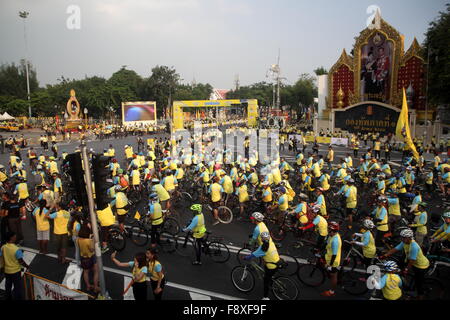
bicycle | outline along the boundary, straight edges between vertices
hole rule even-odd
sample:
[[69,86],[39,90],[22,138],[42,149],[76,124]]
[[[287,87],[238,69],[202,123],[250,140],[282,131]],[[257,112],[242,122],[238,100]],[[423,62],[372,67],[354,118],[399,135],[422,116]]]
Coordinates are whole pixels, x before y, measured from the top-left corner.
[[[150,217],[146,216],[138,220],[136,220],[132,226],[125,226],[126,234],[133,242],[136,245],[142,247],[147,245],[148,243],[151,232],[151,222]],[[163,252],[170,253],[174,252],[176,246],[175,241],[175,237],[176,233],[172,230],[179,230],[179,226],[177,221],[172,218],[165,218],[162,224],[160,232],[160,243],[157,244],[161,247]]]
[[[352,271],[356,269],[364,270],[365,271],[367,267],[365,263],[365,259],[363,255],[352,242],[344,239],[343,243],[349,246],[346,246],[351,248],[347,250],[345,245],[343,247],[343,264],[347,270]],[[382,262],[377,256],[372,259],[373,263],[382,265]]]
[[[424,300],[443,300],[445,293],[445,288],[441,281],[436,278],[432,277],[426,276],[424,280],[423,286],[424,294]],[[402,289],[404,296],[404,300],[412,300],[416,298],[416,285],[414,277],[412,274],[401,275],[402,283]]]
[[[240,265],[233,268],[231,272],[231,279],[234,287],[240,292],[249,293],[255,288],[255,272],[258,279],[263,280],[265,272],[264,269],[255,262],[252,262],[244,266]],[[273,275],[272,280],[271,291],[278,300],[296,300],[300,291],[294,281],[287,277],[283,276],[277,276]]]
[[[218,212],[218,221],[223,224],[229,224],[232,222],[233,218],[233,213],[231,209],[226,206],[221,205],[217,208]],[[205,208],[208,213],[209,211],[212,216],[214,211],[214,210],[210,203],[207,204],[202,207]]]
[[[293,256],[287,253],[287,254],[283,253],[279,253],[279,256],[282,261],[286,262],[285,267],[279,270],[280,274],[284,276],[293,276],[297,274],[299,267],[299,263],[297,259]],[[242,257],[248,256],[258,248],[258,246],[255,242],[252,246],[248,243],[244,243],[244,245],[236,254],[238,264],[242,265],[243,263]],[[258,260],[258,265],[262,265],[264,259],[260,258]]]
[[[205,255],[210,256],[213,261],[217,263],[224,263],[228,261],[230,257],[230,252],[228,247],[222,242],[224,238],[216,237],[211,237],[211,241],[208,241],[211,233],[207,231],[206,236],[203,240],[202,251]],[[190,231],[183,236],[181,235],[176,235],[176,251],[180,256],[187,257],[195,255],[195,244],[192,236],[192,232]]]
[[[308,260],[308,264],[301,265],[297,274],[299,281],[309,287],[318,287],[324,284],[326,278],[330,278],[330,273],[325,266],[326,266],[326,260],[322,257],[315,257]],[[344,268],[340,267],[338,271],[338,285],[346,292],[351,295],[358,296],[363,295],[369,291],[366,281],[367,280],[366,276],[361,277],[361,276],[352,271],[344,272]]]

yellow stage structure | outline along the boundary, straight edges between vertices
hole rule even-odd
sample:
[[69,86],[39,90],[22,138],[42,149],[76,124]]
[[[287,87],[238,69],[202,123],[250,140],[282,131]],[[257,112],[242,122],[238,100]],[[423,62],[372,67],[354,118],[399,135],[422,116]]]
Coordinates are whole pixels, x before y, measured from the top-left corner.
[[184,129],[184,124],[185,116],[184,111],[187,107],[190,110],[194,110],[198,108],[195,113],[197,118],[199,113],[200,108],[221,108],[221,109],[225,108],[240,107],[244,108],[244,114],[247,118],[247,123],[248,127],[253,127],[257,126],[258,112],[258,103],[256,99],[230,99],[228,100],[200,100],[178,101],[174,101],[173,104],[172,114],[173,128],[175,130],[179,130]]

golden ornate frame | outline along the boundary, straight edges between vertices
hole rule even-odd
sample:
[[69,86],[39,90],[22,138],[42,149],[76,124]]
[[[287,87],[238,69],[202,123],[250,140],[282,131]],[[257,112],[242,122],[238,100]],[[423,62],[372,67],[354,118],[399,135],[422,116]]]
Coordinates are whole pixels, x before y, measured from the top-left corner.
[[[361,66],[361,48],[368,43],[370,38],[376,33],[382,34],[386,37],[386,41],[393,42],[392,67],[390,86],[390,104],[394,106],[401,106],[402,102],[402,90],[397,90],[399,69],[402,63],[406,62],[409,57],[404,56],[404,37],[394,28],[381,18],[379,29],[371,29],[367,28],[360,32],[359,36],[355,38],[356,41],[353,48],[354,52],[353,57],[348,55],[344,49],[339,59],[329,71],[328,84],[328,95],[329,97],[327,105],[329,109],[333,109],[333,74],[340,66],[345,65],[354,73],[354,91],[348,93],[350,105],[356,104],[360,102],[361,96],[360,92],[361,86],[360,80]],[[420,47],[416,40],[409,54],[420,57],[419,52]]]

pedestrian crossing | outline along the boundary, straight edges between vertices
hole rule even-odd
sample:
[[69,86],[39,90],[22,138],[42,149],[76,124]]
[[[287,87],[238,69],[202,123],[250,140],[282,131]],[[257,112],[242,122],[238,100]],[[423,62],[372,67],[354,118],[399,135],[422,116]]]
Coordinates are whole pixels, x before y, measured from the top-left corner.
[[[24,251],[24,260],[30,267],[28,271],[32,274],[55,282],[60,283],[73,290],[80,290],[86,292],[86,287],[83,278],[83,271],[78,265],[73,262],[63,264],[56,262],[57,256],[54,254],[40,255],[37,250],[28,248],[22,248]],[[163,297],[164,300],[241,300],[241,298],[226,295],[184,285],[167,281]],[[123,270],[104,267],[106,289],[109,297],[113,300],[135,300],[131,287],[124,295],[124,293],[131,281],[131,273]],[[5,291],[5,278],[0,280],[0,290]],[[152,300],[152,293],[149,285],[148,297]]]

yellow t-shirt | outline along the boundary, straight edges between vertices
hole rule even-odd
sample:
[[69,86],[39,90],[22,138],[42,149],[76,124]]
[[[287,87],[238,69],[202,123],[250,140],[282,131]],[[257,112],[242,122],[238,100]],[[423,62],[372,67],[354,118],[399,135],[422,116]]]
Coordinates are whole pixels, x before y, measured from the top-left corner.
[[62,234],[66,234],[68,233],[67,226],[70,218],[70,214],[68,211],[64,210],[60,210],[56,212],[56,217],[54,220],[54,234],[60,235]]

